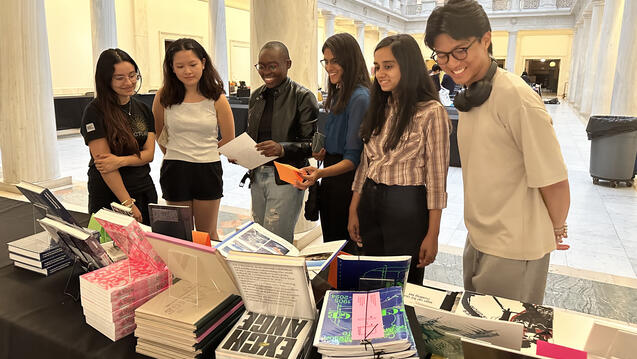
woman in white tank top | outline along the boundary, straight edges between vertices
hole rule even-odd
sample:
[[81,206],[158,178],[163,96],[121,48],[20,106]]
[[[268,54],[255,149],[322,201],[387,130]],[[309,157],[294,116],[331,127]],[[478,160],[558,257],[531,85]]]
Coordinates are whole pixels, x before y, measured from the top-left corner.
[[[183,38],[172,43],[167,50],[163,66],[164,83],[154,98],[153,111],[158,142],[164,155],[160,176],[160,183],[164,198],[168,204],[190,206],[193,211],[195,226],[198,231],[208,232],[212,240],[218,240],[217,224],[220,200],[223,194],[222,169],[219,156],[218,147],[234,138],[234,121],[230,106],[224,94],[223,82],[213,65],[208,54],[196,40]],[[220,129],[222,139],[218,139]]]

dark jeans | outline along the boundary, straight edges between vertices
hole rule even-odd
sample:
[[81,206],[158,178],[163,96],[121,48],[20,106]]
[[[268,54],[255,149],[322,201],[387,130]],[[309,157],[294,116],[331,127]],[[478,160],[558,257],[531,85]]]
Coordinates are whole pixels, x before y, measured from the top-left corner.
[[429,211],[427,207],[426,190],[425,186],[389,186],[382,184],[378,184],[367,178],[363,188],[358,209],[360,231],[366,255],[375,256],[411,255],[412,259],[408,278],[408,282],[422,286],[424,275],[424,268],[417,268],[420,246],[428,230]]
[[[155,187],[153,186],[145,190],[133,192],[134,191],[128,191],[130,196],[136,200],[135,204],[142,214],[143,224],[150,225],[148,204],[153,203],[157,203],[158,197]],[[114,195],[112,191],[108,190],[108,192],[91,191],[91,186],[89,182],[89,213],[94,214],[102,208],[111,209],[110,203],[112,202],[120,203],[119,199]]]

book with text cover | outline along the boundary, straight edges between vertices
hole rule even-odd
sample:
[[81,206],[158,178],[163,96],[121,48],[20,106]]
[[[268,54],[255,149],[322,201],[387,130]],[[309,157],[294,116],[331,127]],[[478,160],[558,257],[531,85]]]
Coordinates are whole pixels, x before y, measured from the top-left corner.
[[316,318],[317,311],[312,290],[305,263],[305,258],[233,251],[227,255],[227,261],[237,283],[247,311],[264,314],[313,320]]
[[77,258],[84,267],[96,269],[109,265],[112,261],[100,244],[98,232],[93,231],[72,225],[52,217],[46,217],[38,221],[41,225],[64,251],[70,259]]
[[387,353],[407,352],[407,356],[416,354],[413,337],[405,313],[401,287],[390,287],[365,292],[347,291],[328,291],[324,300],[313,345],[318,348],[320,354],[332,356],[363,356],[372,355],[380,351]]
[[25,257],[28,257],[35,260],[42,261],[49,257],[53,257],[59,255],[63,252],[62,248],[52,239],[47,231],[43,231],[11,242],[7,243],[8,249],[10,253],[15,253]]
[[35,267],[43,269],[50,268],[57,266],[64,262],[70,262],[70,259],[66,255],[62,254],[55,257],[50,257],[43,261],[34,260],[34,259],[9,252],[9,258],[14,261],[19,262]]
[[308,272],[310,275],[310,279],[312,279],[322,271],[328,267],[347,243],[346,239],[338,241],[334,241],[318,244],[308,246],[302,249],[298,255],[305,257]]
[[21,268],[47,276],[60,270],[70,266],[72,261],[68,260],[59,264],[51,267],[42,268],[33,266],[17,261],[13,262],[15,266]]
[[414,306],[425,306],[437,309],[452,310],[457,296],[463,292],[454,292],[432,287],[420,286],[410,283],[406,283],[404,288],[404,301],[405,305]]
[[520,323],[524,325],[524,336],[522,342],[522,348],[531,348],[535,349],[537,340],[552,342],[553,332],[553,308],[535,304],[522,302],[514,300],[469,291],[465,291],[455,311],[458,314],[495,320],[502,320]]
[[192,242],[192,232],[194,228],[193,223],[193,218],[192,209],[188,206],[166,205],[154,204],[150,203],[149,206],[149,214],[152,231],[158,233]]
[[411,256],[344,256],[342,255],[337,257],[338,265],[338,271],[337,288],[340,290],[367,290],[395,286],[402,286],[406,283],[411,261]]
[[312,320],[263,314],[246,311],[217,348],[214,355],[218,359],[249,358],[268,358],[291,359],[298,358],[308,345],[313,324]]
[[53,216],[69,224],[79,226],[79,224],[70,213],[51,192],[49,189],[30,183],[24,181],[16,185],[16,186],[29,201],[35,206],[44,210],[49,216]]

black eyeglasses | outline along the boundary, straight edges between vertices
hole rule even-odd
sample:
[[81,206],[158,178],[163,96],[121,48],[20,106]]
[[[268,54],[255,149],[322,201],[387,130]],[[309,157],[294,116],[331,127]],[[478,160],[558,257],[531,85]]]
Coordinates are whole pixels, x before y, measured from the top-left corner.
[[430,57],[440,65],[445,65],[449,60],[450,55],[454,57],[455,59],[460,61],[465,59],[468,54],[468,49],[479,39],[476,38],[470,42],[468,46],[464,47],[457,48],[449,52],[433,51]]
[[331,64],[334,65],[339,65],[339,63],[337,59],[335,58],[330,59],[332,60],[324,59],[320,60],[321,65],[325,68],[327,66]]

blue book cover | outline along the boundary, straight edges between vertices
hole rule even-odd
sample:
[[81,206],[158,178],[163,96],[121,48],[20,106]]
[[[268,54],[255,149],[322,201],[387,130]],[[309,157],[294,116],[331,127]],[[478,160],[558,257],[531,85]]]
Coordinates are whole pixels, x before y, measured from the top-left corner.
[[350,256],[342,255],[337,257],[338,262],[337,277],[337,288],[340,290],[369,290],[397,286],[403,287],[407,280],[411,260],[411,256]]
[[352,339],[352,306],[354,294],[365,292],[343,291],[328,291],[324,300],[314,344],[320,350],[337,350],[369,352],[392,348],[396,351],[409,350],[413,345],[413,337],[405,313],[401,287],[390,287],[367,292],[372,293],[379,292],[384,337],[369,339],[367,344],[364,340]]

